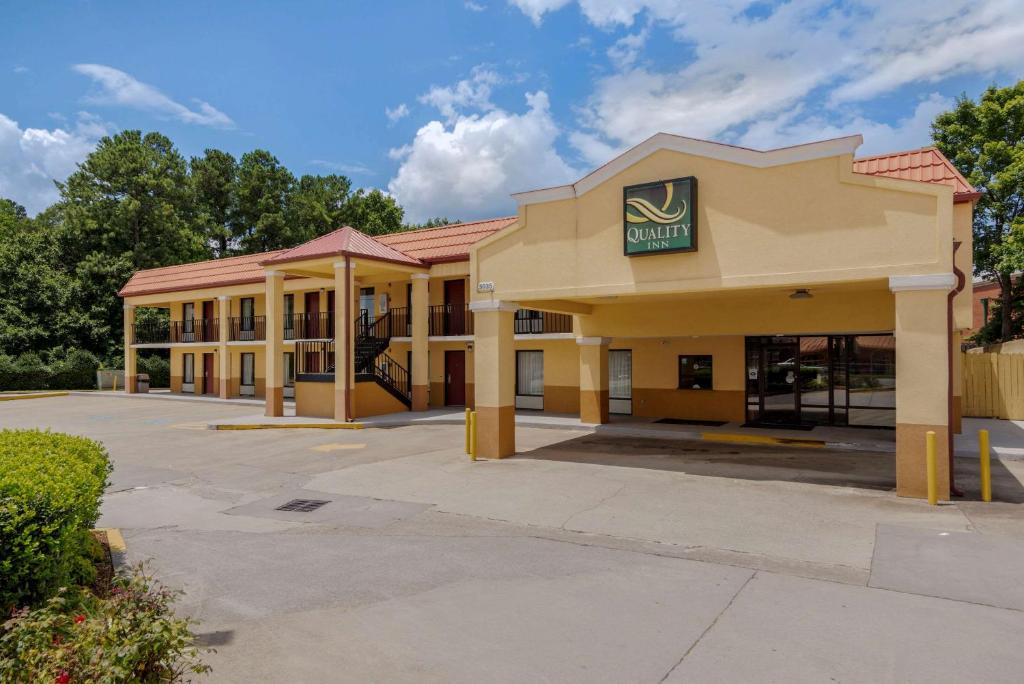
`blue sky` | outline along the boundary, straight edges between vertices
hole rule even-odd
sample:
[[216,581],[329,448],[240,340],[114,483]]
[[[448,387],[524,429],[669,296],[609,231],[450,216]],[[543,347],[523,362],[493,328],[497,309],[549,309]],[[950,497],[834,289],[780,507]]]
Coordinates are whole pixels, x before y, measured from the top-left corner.
[[359,186],[383,188],[396,196],[414,221],[438,214],[467,220],[512,212],[509,193],[569,182],[655,132],[664,131],[765,149],[857,132],[866,136],[862,154],[926,145],[929,121],[963,92],[975,97],[990,83],[1005,85],[1024,77],[1024,17],[1020,0],[841,1],[687,0],[439,0],[428,2],[104,2],[80,0],[28,3],[2,0],[0,22],[6,29],[0,49],[0,192],[37,212],[56,197],[51,180],[64,178],[104,134],[126,128],[162,131],[188,156],[214,146],[238,155],[257,146],[268,149],[296,173],[344,172]]

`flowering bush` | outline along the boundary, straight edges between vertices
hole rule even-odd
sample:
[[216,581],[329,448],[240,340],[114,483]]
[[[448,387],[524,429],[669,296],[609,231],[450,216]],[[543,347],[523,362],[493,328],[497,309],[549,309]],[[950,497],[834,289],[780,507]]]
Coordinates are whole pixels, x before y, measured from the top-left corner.
[[0,629],[0,681],[15,684],[45,682],[72,684],[79,682],[125,683],[180,682],[188,675],[209,672],[209,667],[203,664],[191,630],[192,620],[173,617],[172,605],[180,592],[168,590],[145,574],[141,566],[136,566],[129,574],[116,577],[110,597],[100,599],[87,591],[62,589],[42,607],[17,611]]

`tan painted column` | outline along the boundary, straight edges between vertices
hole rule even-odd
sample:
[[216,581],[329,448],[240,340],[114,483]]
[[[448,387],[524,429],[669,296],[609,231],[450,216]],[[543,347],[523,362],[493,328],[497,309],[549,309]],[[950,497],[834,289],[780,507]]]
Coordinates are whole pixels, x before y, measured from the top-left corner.
[[220,399],[227,399],[229,395],[230,357],[228,343],[230,331],[229,327],[230,297],[222,294],[218,299],[218,324],[219,328],[218,365],[219,395]]
[[428,365],[428,342],[429,326],[428,287],[429,275],[424,273],[416,273],[411,275],[412,281],[412,288],[409,312],[412,317],[412,340],[411,344],[412,358],[412,410],[419,411],[428,409],[429,370]]
[[610,338],[602,337],[578,337],[577,342],[579,351],[580,371],[580,419],[582,423],[604,424],[609,422],[609,398],[608,353]]
[[265,304],[266,314],[266,378],[266,406],[265,415],[272,417],[283,416],[283,389],[284,385],[283,368],[283,311],[284,273],[276,271],[266,270],[266,300]]
[[124,363],[125,391],[129,393],[135,393],[137,389],[136,385],[137,377],[137,350],[132,346],[133,340],[133,330],[135,322],[135,305],[129,304],[123,305],[124,317]]
[[938,490],[940,499],[949,499],[948,416],[949,407],[948,380],[947,295],[955,285],[953,275],[935,275],[890,277],[890,289],[895,293],[896,395],[896,483],[898,496],[927,498],[926,459],[926,434],[930,429],[936,432]]
[[335,363],[334,420],[346,422],[354,418],[352,393],[354,393],[354,347],[355,343],[354,324],[351,296],[346,297],[346,284],[350,295],[355,291],[354,273],[356,264],[340,261],[334,263],[335,303],[334,317]]
[[497,301],[480,301],[469,304],[474,316],[475,335],[474,346],[474,397],[477,416],[477,455],[486,458],[502,458],[515,454],[515,382],[514,313],[519,307],[517,303]]

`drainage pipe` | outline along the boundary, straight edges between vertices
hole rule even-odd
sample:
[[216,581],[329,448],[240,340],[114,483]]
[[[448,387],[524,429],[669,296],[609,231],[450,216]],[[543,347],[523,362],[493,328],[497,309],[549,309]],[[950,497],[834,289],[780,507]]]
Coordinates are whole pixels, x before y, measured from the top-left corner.
[[963,497],[963,491],[956,488],[955,484],[954,463],[954,405],[953,401],[954,391],[954,352],[953,347],[954,335],[953,331],[954,321],[953,311],[955,297],[964,289],[966,281],[965,275],[956,265],[955,259],[957,250],[961,247],[962,241],[953,240],[953,271],[957,281],[956,287],[947,294],[947,401],[948,409],[947,432],[947,440],[949,483],[950,492],[951,496]]

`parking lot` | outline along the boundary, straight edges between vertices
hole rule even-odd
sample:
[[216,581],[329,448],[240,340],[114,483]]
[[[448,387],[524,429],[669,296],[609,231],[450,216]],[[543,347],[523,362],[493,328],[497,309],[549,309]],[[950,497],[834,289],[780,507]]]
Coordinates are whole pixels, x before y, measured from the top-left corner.
[[[205,429],[209,418],[251,414],[251,407],[99,396],[70,396],[0,404],[0,426],[49,428],[93,437],[107,445],[116,464],[100,525],[122,529],[130,560],[146,560],[164,581],[187,592],[180,609],[198,617],[204,642],[217,648],[210,681],[637,681],[964,681],[1017,681],[1024,662],[1018,639],[1024,628],[1024,591],[1017,575],[1024,559],[1023,462],[994,463],[996,504],[967,500],[935,507],[892,494],[892,454],[615,437],[580,430],[519,428],[516,458],[471,463],[462,452],[462,428],[446,424],[383,429],[219,431]],[[308,513],[275,510],[295,498],[329,502]],[[973,462],[958,462],[958,477],[970,494],[977,485]]]

